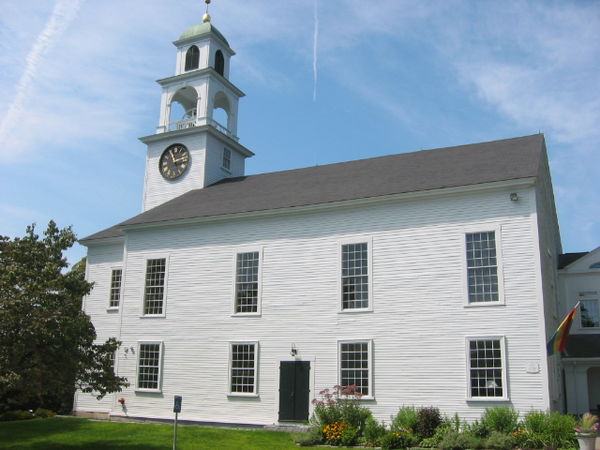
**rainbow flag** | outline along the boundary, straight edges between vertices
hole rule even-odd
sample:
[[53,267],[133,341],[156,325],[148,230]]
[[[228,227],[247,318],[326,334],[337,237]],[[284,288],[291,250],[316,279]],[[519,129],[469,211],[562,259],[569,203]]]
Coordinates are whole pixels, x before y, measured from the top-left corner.
[[559,353],[563,351],[566,345],[566,341],[571,327],[572,321],[576,313],[576,311],[579,306],[579,301],[575,306],[567,315],[555,332],[552,337],[547,344],[547,352],[548,356],[552,356],[555,352]]

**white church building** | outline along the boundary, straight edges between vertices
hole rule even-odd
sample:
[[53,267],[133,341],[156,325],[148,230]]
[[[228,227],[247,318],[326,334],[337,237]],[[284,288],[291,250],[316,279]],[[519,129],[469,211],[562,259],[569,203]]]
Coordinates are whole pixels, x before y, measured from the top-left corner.
[[[238,101],[245,94],[229,80],[232,51],[225,37],[208,21],[187,29],[176,42],[176,74],[161,80],[160,119],[156,133],[140,139],[147,145],[142,214],[81,240],[88,248],[87,279],[96,284],[83,303],[95,326],[99,342],[113,336],[124,343],[115,356],[115,371],[131,383],[129,388],[98,401],[92,394],[76,394],[75,413],[162,419],[173,418],[173,396],[183,396],[182,420],[268,425],[306,420],[312,411],[310,401],[323,388],[355,384],[363,394],[362,402],[385,421],[403,405],[436,406],[443,412],[474,420],[488,407],[508,405],[521,411],[561,409],[565,402],[558,356],[546,357],[546,342],[562,318],[558,300],[558,259],[562,252],[544,138],[536,135],[255,175],[245,175],[245,159],[254,155],[237,138]],[[227,124],[214,121],[215,108],[227,111]],[[177,103],[184,107],[185,118],[174,117],[170,108]]]

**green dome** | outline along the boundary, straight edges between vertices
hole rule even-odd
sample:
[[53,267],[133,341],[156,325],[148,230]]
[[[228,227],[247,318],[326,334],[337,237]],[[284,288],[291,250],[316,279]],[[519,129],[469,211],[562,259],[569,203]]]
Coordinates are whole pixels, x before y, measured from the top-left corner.
[[204,23],[195,25],[185,30],[180,36],[179,40],[190,39],[188,38],[198,37],[205,34],[213,33],[225,42],[229,46],[228,42],[218,29],[209,22]]

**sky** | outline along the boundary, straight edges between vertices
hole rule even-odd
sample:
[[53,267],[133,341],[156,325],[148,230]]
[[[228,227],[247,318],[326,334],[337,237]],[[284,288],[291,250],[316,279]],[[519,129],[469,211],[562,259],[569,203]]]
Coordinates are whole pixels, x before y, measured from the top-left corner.
[[[236,53],[231,62],[230,80],[244,92],[238,115],[239,141],[257,155],[247,161],[247,174],[284,170],[384,155],[544,133],[548,150],[564,252],[590,251],[600,245],[600,0],[591,1],[339,0],[213,0],[210,9],[213,24],[223,33]],[[0,0],[0,235],[22,236],[28,224],[36,223],[41,232],[51,218],[61,227],[70,226],[82,238],[140,213],[146,148],[137,138],[154,133],[158,122],[161,87],[154,81],[175,74],[175,41],[187,27],[200,23],[205,6],[203,0]],[[67,255],[73,263],[85,255],[85,248],[77,244]]]

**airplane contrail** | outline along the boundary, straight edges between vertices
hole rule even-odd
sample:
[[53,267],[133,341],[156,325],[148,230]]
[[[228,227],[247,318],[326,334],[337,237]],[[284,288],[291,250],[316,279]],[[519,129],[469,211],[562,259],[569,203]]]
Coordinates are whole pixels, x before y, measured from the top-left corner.
[[32,82],[38,74],[39,65],[44,56],[71,22],[76,16],[81,4],[81,0],[57,0],[55,4],[51,15],[42,31],[37,37],[35,42],[28,54],[26,58],[25,67],[15,89],[15,95],[4,117],[0,123],[0,142],[4,141],[7,135],[13,128],[22,113],[25,102]]

